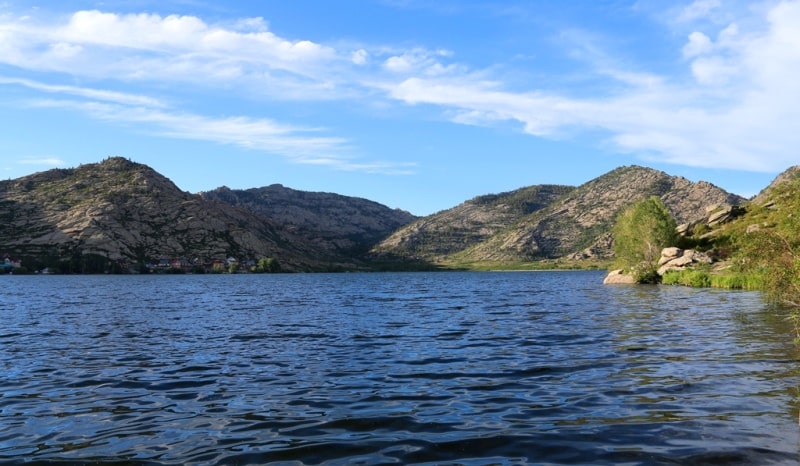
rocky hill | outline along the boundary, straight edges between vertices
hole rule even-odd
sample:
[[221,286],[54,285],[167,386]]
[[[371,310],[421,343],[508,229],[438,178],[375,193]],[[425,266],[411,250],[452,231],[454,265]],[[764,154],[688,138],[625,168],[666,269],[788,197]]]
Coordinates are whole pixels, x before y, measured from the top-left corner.
[[342,260],[347,257],[361,256],[389,234],[417,218],[411,214],[398,209],[391,209],[379,203],[364,199],[329,193],[298,191],[277,184],[265,187],[242,190],[234,190],[224,187],[200,194],[205,199],[219,201],[248,210],[262,217],[269,219],[288,230],[330,257]]
[[353,258],[333,255],[326,248],[312,242],[276,221],[243,208],[182,191],[168,179],[146,166],[116,156],[98,164],[90,164],[71,169],[52,170],[0,183],[0,253],[47,262],[67,258],[94,255],[118,262],[141,263],[179,258],[206,263],[231,257],[243,260],[270,257],[279,261],[284,270],[324,270],[334,267],[357,268],[359,264]]
[[275,259],[288,271],[362,270],[389,263],[412,261],[417,265],[491,261],[524,261],[567,257],[577,260],[611,255],[612,239],[609,232],[621,208],[651,195],[661,196],[679,222],[693,225],[707,217],[709,204],[739,204],[745,200],[704,182],[696,183],[658,171],[636,166],[620,168],[578,187],[547,185],[532,186],[505,193],[480,196],[432,216],[416,219],[411,214],[367,200],[333,194],[297,191],[278,185],[246,190],[219,189],[201,194],[184,193],[167,178],[146,166],[116,156],[101,163],[48,171],[0,183],[0,254],[24,259],[38,265],[77,260],[90,256],[125,265],[179,259],[195,264],[234,257],[241,260]]
[[[475,229],[483,234],[461,234],[460,238],[472,240],[470,245],[468,240],[449,250],[420,243],[420,238],[437,237],[425,229],[448,229],[443,215],[438,214],[431,220],[421,219],[402,229],[376,248],[376,253],[446,262],[523,261],[567,257],[578,260],[598,257],[605,258],[612,254],[613,240],[609,232],[617,216],[622,209],[636,201],[653,195],[661,197],[679,223],[692,223],[707,217],[706,207],[710,205],[743,203],[744,199],[705,182],[692,183],[684,178],[671,176],[656,170],[635,166],[618,168],[575,189],[560,187],[561,192],[530,212],[517,212],[518,216],[509,215],[503,219],[504,224],[493,231],[486,229]],[[464,215],[450,221],[454,230],[470,221]],[[445,212],[449,215],[469,210]],[[537,187],[526,188],[535,192]]]
[[435,262],[440,261],[471,246],[481,243],[517,222],[521,218],[545,208],[559,198],[572,191],[573,187],[554,185],[541,185],[528,187],[505,193],[480,196],[452,208],[412,222],[398,230],[379,244],[373,251],[377,256],[406,257]]

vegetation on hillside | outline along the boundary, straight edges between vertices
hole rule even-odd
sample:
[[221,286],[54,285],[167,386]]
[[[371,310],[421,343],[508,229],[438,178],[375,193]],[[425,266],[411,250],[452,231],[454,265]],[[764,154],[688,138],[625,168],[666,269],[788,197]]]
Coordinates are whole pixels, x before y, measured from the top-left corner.
[[797,176],[770,189],[769,198],[764,204],[751,206],[751,210],[745,218],[746,224],[739,224],[737,229],[729,233],[729,241],[735,247],[738,268],[745,274],[754,275],[760,278],[760,286],[776,302],[800,309],[800,217],[796,214],[800,213],[800,177]]
[[710,252],[719,261],[715,267],[706,267],[679,272],[669,272],[663,276],[663,283],[700,287],[712,287],[763,291],[769,300],[777,306],[792,308],[789,317],[793,322],[796,333],[800,339],[800,214],[800,169],[791,169],[782,175],[760,195],[745,206],[746,213],[736,220],[712,229],[706,228],[695,229],[692,236],[681,239],[686,245]]

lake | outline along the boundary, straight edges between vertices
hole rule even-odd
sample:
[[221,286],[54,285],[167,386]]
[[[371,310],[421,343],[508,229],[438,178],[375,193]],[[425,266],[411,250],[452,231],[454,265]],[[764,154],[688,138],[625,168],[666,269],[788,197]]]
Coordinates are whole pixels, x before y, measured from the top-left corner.
[[137,464],[443,464],[476,465],[559,464],[798,464],[798,353],[786,317],[768,308],[758,293],[650,286],[603,286],[601,272],[451,273],[133,276],[0,276],[2,303],[0,314],[0,464]]

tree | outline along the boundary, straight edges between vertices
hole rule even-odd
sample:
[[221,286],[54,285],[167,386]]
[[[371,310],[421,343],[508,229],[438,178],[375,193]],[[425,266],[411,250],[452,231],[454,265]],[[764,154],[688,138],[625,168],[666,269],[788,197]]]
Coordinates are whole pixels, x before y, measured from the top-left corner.
[[657,264],[662,250],[677,243],[676,223],[665,204],[658,197],[654,196],[638,202],[623,211],[618,218],[613,230],[615,259],[618,267],[631,272],[639,283],[650,283],[658,281]]
[[266,258],[261,258],[256,266],[254,266],[251,270],[256,273],[275,273],[280,271],[280,266],[277,260],[268,257]]

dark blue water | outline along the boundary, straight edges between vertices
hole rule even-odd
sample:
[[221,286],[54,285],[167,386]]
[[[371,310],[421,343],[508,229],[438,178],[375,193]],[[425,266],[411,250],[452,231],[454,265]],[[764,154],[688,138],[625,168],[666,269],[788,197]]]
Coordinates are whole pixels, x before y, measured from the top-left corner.
[[758,294],[666,287],[614,287],[601,285],[602,274],[589,272],[453,273],[189,276],[0,276],[0,463],[233,464],[796,464],[798,460],[798,355],[785,317],[768,309]]

